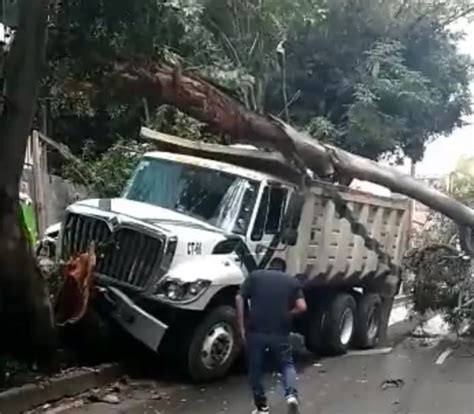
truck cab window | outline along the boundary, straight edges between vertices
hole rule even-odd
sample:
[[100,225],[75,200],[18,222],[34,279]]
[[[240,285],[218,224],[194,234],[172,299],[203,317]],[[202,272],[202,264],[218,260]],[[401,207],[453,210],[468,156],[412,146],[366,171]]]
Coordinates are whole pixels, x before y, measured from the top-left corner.
[[262,196],[256,218],[251,237],[252,241],[258,241],[262,240],[266,224],[266,220],[268,211],[269,203],[269,188],[265,186]]
[[287,190],[281,187],[266,187],[264,190],[251,237],[252,241],[258,241],[262,240],[264,234],[273,235],[277,234],[280,230],[281,224],[283,217],[286,202]]
[[235,234],[246,235],[250,222],[251,217],[254,210],[255,205],[258,191],[258,186],[254,183],[245,183],[247,184],[244,191],[240,205],[240,210],[236,221],[234,227],[233,231]]
[[270,191],[269,202],[269,206],[266,223],[265,230],[265,234],[275,235],[280,231],[286,202],[287,191],[285,188],[277,187],[273,187]]

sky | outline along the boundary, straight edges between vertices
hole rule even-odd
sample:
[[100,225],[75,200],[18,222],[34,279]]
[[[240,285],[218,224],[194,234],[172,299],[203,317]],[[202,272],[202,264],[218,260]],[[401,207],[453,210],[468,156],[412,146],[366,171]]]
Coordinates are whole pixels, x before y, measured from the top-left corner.
[[[452,171],[455,167],[456,163],[462,155],[474,156],[474,116],[469,116],[465,121],[473,124],[457,129],[450,137],[441,138],[428,145],[424,158],[417,166],[416,171],[418,176],[433,176],[444,175]],[[474,59],[474,23],[462,23],[459,26],[467,33],[466,37],[460,46],[461,52],[470,54]],[[403,169],[409,171],[408,165],[405,165]],[[474,84],[472,88],[474,96]]]

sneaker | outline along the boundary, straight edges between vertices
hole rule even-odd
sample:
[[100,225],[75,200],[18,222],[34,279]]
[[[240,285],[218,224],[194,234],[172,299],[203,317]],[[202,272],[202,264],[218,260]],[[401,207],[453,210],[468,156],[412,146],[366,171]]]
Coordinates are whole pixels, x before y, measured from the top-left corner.
[[299,405],[298,399],[294,396],[290,396],[285,400],[287,401],[288,409],[288,414],[300,414]]
[[268,406],[266,407],[258,408],[252,411],[252,414],[268,414],[270,411]]

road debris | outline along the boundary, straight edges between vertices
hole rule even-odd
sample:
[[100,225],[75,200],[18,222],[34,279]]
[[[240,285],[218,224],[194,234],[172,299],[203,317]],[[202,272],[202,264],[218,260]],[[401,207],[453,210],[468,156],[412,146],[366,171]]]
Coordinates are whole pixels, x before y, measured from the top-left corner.
[[103,402],[109,404],[119,404],[121,401],[119,397],[115,394],[107,394],[101,398],[101,402]]
[[383,381],[380,386],[383,391],[384,391],[391,388],[401,388],[403,387],[405,383],[404,380],[400,379],[389,379],[384,381]]
[[448,347],[448,348],[441,353],[437,359],[435,363],[437,365],[442,365],[450,355],[453,351],[453,349]]
[[451,333],[451,329],[448,323],[443,319],[442,315],[439,314],[432,317],[419,326],[415,330],[412,334],[413,337],[420,338],[435,338],[447,336]]
[[365,356],[380,355],[387,354],[393,351],[393,347],[386,347],[384,348],[377,348],[365,350],[356,350],[348,352],[345,356],[347,357],[360,356]]

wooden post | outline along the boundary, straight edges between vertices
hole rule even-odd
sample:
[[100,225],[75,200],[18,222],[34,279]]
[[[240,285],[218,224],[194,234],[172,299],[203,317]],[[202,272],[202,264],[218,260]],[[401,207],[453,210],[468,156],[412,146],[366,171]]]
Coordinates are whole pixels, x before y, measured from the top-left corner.
[[42,169],[41,156],[41,151],[38,132],[33,130],[32,135],[32,152],[33,160],[34,194],[34,201],[37,219],[38,233],[38,237],[41,239],[44,235],[46,227],[45,195],[44,188],[44,174]]

